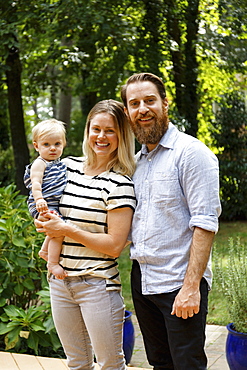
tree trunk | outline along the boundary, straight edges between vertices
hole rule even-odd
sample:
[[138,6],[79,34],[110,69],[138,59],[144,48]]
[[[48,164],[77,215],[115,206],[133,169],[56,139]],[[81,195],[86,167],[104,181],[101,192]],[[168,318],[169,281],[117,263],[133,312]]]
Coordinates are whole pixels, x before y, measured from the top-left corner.
[[59,110],[58,119],[66,123],[67,128],[66,129],[68,130],[70,126],[70,120],[71,112],[72,100],[71,89],[69,89],[65,91],[63,90],[61,90],[59,98]]
[[18,49],[12,48],[9,53],[6,62],[8,69],[6,73],[8,90],[8,105],[10,121],[10,127],[11,137],[14,155],[16,175],[16,182],[17,188],[21,194],[27,194],[28,192],[23,182],[23,178],[25,167],[29,162],[29,152],[26,139],[23,112],[22,102],[21,85],[21,62],[20,62]]
[[66,127],[67,136],[66,134],[67,138],[66,140],[67,142],[67,146],[70,146],[70,135],[68,134],[70,130],[71,116],[72,96],[70,92],[71,92],[71,89],[66,90],[68,91],[61,90],[60,94],[59,95],[59,104],[58,119],[66,124],[65,129]]
[[185,45],[185,69],[184,73],[185,83],[185,89],[183,103],[183,109],[184,115],[187,120],[190,124],[190,127],[185,131],[189,134],[196,137],[198,129],[198,117],[197,119],[199,102],[198,93],[198,64],[196,56],[196,50],[197,38],[198,32],[199,0],[189,0],[186,14],[187,32],[187,41]]
[[97,102],[97,93],[95,92],[90,92],[86,94],[82,94],[80,97],[80,101],[82,113],[83,116],[87,117],[87,116],[89,112],[92,108]]
[[198,83],[197,79],[198,75],[198,65],[196,57],[196,49],[198,29],[198,17],[199,13],[198,8],[199,4],[199,0],[188,0],[188,4],[185,15],[186,31],[186,41],[184,46],[181,39],[181,27],[180,23],[182,18],[178,19],[177,10],[178,5],[176,1],[172,0],[167,0],[164,10],[164,18],[166,18],[168,37],[170,41],[174,42],[174,46],[170,48],[170,51],[173,64],[173,80],[176,88],[175,101],[178,112],[181,117],[185,118],[190,126],[186,128],[186,132],[191,135],[196,137],[198,129],[198,118],[197,120],[199,100],[198,95]]
[[165,16],[166,20],[168,37],[170,41],[175,42],[175,46],[170,48],[170,52],[172,60],[173,66],[173,71],[172,75],[175,86],[175,100],[176,106],[180,115],[183,116],[182,111],[183,102],[184,82],[183,76],[184,68],[182,51],[181,49],[182,45],[181,36],[181,32],[179,24],[179,20],[176,12],[177,4],[173,0],[169,0],[165,9]]
[[161,8],[160,10],[162,4],[160,0],[143,0],[144,7],[145,13],[139,33],[139,38],[137,42],[136,63],[136,70],[142,70],[149,71],[159,76],[161,75],[159,67],[162,63],[163,57],[160,46],[161,37],[160,33],[160,29],[162,20],[161,13]]
[[[59,99],[58,118],[60,120],[66,123],[66,128],[67,132],[69,131],[71,118],[72,97],[70,84],[66,81],[67,82],[62,83]],[[69,48],[72,46],[73,42],[64,37],[61,42],[61,45]]]
[[1,134],[0,139],[0,146],[1,146],[3,150],[7,150],[7,149],[10,145],[10,139],[8,123],[7,103],[7,96],[5,90],[4,92],[3,83],[0,89],[0,130]]

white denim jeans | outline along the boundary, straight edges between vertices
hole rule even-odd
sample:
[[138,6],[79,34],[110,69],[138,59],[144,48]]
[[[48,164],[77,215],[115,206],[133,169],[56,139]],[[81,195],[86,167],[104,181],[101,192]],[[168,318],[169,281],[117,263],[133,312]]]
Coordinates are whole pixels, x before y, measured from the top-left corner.
[[52,311],[54,322],[60,339],[67,357],[67,363],[70,370],[94,370],[94,353],[101,370],[127,370],[122,347],[123,335],[124,308],[123,299],[119,291],[106,291],[106,281],[101,278],[93,277],[89,276],[72,277],[68,277],[63,280],[59,280],[52,276],[49,278],[50,287]]

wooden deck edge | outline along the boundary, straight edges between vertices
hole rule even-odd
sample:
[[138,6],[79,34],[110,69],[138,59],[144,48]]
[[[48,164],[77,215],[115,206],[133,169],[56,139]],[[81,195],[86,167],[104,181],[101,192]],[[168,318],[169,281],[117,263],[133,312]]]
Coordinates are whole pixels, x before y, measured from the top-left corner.
[[[7,352],[0,352],[0,369],[3,370],[62,370],[69,370],[66,364],[66,360],[57,358],[52,358],[23,354]],[[130,366],[126,369],[131,370],[148,370],[148,369]],[[96,363],[96,370],[100,370],[99,366]]]

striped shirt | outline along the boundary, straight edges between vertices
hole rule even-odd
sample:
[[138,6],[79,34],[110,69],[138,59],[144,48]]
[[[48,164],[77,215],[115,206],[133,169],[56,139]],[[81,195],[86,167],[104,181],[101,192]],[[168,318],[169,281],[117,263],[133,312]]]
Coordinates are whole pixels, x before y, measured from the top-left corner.
[[[63,160],[67,167],[67,185],[60,202],[59,209],[65,221],[83,230],[94,233],[107,233],[107,212],[117,208],[128,207],[135,209],[136,201],[134,193],[134,186],[132,181],[129,177],[121,175],[112,171],[107,171],[95,176],[91,176],[85,175],[83,170],[84,160],[83,158],[70,157]],[[116,258],[110,256],[93,250],[67,237],[65,237],[60,258],[60,263],[67,272],[69,276],[89,275],[106,278],[106,286],[108,290],[120,290],[121,286],[120,281]]]
[[[42,196],[46,201],[50,210],[54,210],[58,211],[59,201],[67,182],[66,177],[66,165],[59,158],[53,161],[47,161],[40,157],[35,160],[41,160],[46,163],[46,167],[43,175],[42,186]],[[35,218],[38,216],[38,212],[36,209],[36,204],[32,192],[32,185],[30,175],[31,169],[33,162],[26,166],[24,177],[24,183],[26,187],[30,190],[29,197],[27,201],[30,214]]]

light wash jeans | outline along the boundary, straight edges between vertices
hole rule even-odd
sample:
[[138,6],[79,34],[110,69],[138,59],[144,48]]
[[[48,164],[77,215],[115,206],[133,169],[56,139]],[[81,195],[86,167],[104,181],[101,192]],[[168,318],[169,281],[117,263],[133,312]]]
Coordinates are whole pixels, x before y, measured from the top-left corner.
[[127,370],[122,347],[123,335],[124,308],[123,299],[119,291],[106,291],[106,281],[100,278],[88,276],[68,277],[63,280],[56,279],[53,275],[49,278],[50,287],[52,311],[54,322],[60,339],[67,357],[67,363],[70,370],[94,370],[94,353],[101,370]]

